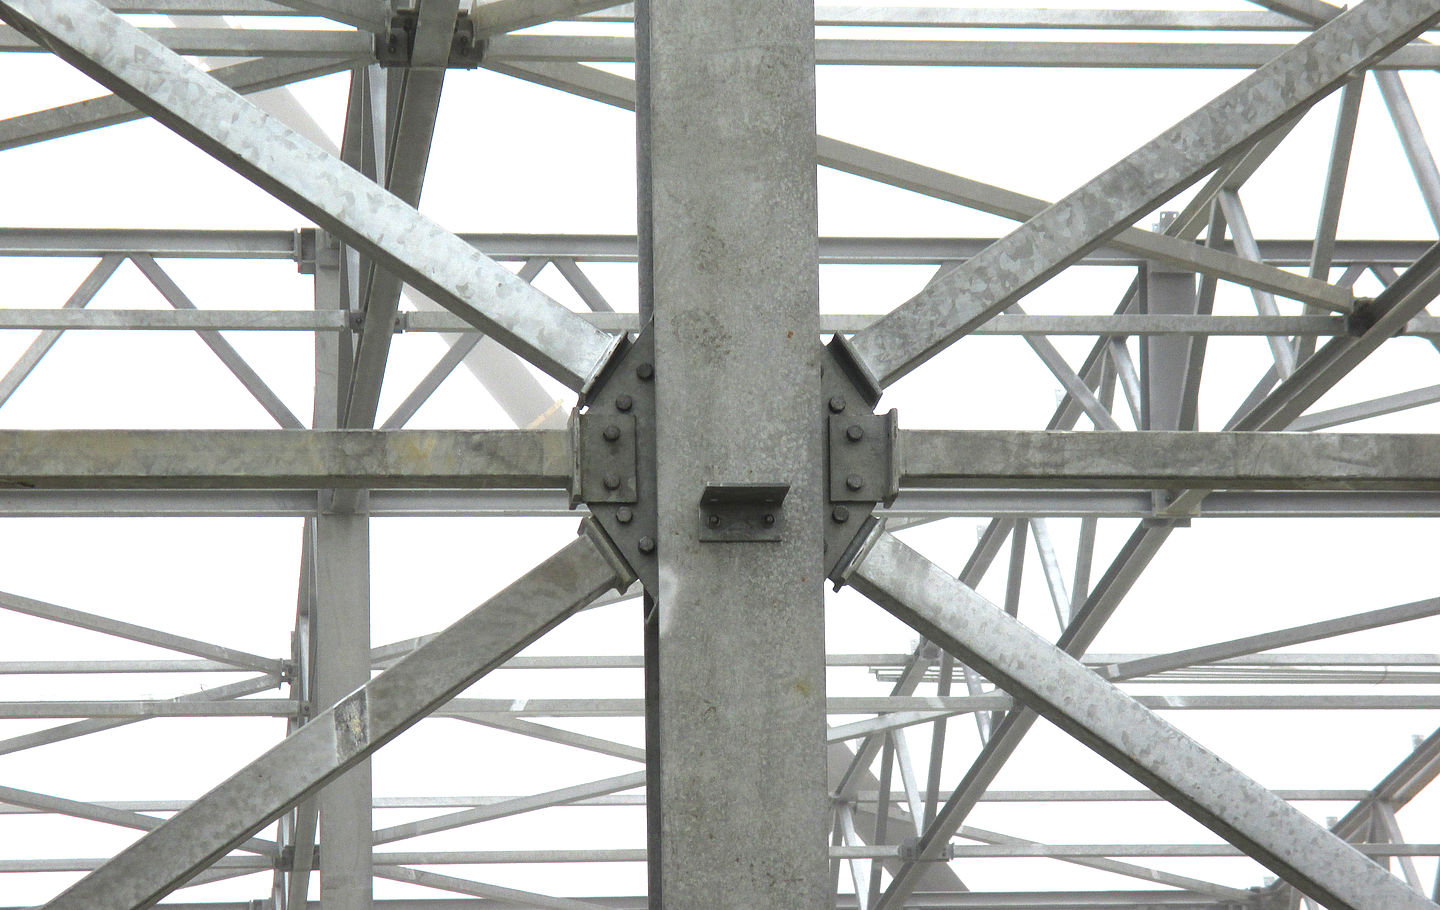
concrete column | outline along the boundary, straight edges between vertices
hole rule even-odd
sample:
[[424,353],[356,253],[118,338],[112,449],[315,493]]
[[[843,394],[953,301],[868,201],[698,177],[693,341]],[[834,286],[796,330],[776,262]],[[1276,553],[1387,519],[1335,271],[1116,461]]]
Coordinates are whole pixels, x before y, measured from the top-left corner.
[[[744,4],[696,0],[652,0],[639,4],[642,296],[655,325],[660,583],[652,648],[651,725],[651,906],[674,910],[819,908],[828,904],[822,588],[820,354],[818,335],[813,38],[813,5],[807,0],[753,0]],[[780,542],[701,542],[698,506],[707,483],[789,483]]]

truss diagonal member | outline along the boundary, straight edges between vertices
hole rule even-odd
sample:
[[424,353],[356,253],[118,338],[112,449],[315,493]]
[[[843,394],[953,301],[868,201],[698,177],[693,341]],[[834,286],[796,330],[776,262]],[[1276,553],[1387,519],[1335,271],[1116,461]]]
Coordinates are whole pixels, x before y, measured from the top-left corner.
[[1029,221],[850,340],[848,346],[878,392],[1129,225],[1136,218],[1196,180],[1233,152],[1284,124],[1291,115],[1340,85],[1356,69],[1368,66],[1415,37],[1440,16],[1435,4],[1426,0],[1368,0],[1335,19],[1145,145]]
[[[92,718],[87,719],[0,740],[0,756],[111,729],[147,719],[143,717],[127,718]],[[175,702],[217,702],[240,698],[274,689],[283,684],[281,676],[268,674],[221,687],[188,694],[169,700]]]
[[5,592],[0,592],[0,607],[6,610],[149,645],[216,661],[240,669],[255,670],[277,675],[285,672],[284,661],[194,639]]
[[[126,100],[115,95],[107,95],[0,120],[0,152],[11,149],[141,119],[145,116]],[[337,59],[326,60],[271,58],[244,61],[211,69],[209,74],[242,94],[255,93],[349,69],[356,61]]]
[[488,37],[550,22],[573,19],[587,13],[619,5],[613,0],[483,0],[473,6],[469,14],[477,37]]
[[161,826],[45,905],[48,910],[140,910],[153,905],[306,796],[360,762],[391,739],[609,589],[627,587],[634,578],[599,529],[587,519],[578,538],[400,662],[344,698]]
[[877,530],[848,570],[847,581],[867,596],[1010,691],[1030,707],[1312,897],[1335,910],[1435,910],[1435,905],[1285,802],[1220,759],[889,534]]
[[390,5],[382,0],[273,0],[271,1],[304,14],[327,18],[376,33],[383,33],[388,29],[390,18]]
[[623,340],[600,331],[317,146],[106,9],[95,0],[3,0],[0,16],[44,43],[59,56],[326,229],[524,357],[571,389],[584,391]]
[[[33,810],[118,826],[149,831],[158,828],[165,820],[153,816],[121,809],[8,787],[0,786],[0,802]],[[279,849],[275,842],[253,838],[239,845],[241,850],[272,857],[278,857]]]
[[645,786],[645,771],[631,773],[576,785],[530,796],[518,797],[487,805],[439,816],[434,816],[374,831],[374,844],[384,844],[547,808],[566,805],[582,800]]
[[1283,430],[1383,343],[1400,332],[1411,318],[1420,312],[1440,294],[1440,242],[1429,248],[1418,260],[1352,319],[1352,334],[1335,337],[1320,348],[1270,394],[1233,422],[1236,430]]
[[[5,374],[0,377],[0,408],[4,405],[28,377],[63,334],[62,330],[47,330],[40,333]],[[103,257],[77,288],[61,309],[81,309],[87,306],[124,261],[124,256],[110,254]]]

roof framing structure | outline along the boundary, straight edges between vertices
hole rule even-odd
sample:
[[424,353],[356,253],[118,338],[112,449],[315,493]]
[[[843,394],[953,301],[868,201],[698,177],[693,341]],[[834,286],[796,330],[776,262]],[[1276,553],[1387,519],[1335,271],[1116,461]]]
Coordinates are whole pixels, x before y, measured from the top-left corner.
[[[1430,234],[1345,236],[1340,218],[1368,100],[1388,116],[1418,208],[1440,232],[1440,173],[1423,134],[1434,118],[1407,93],[1440,70],[1440,0],[1277,0],[1222,10],[818,6],[797,0],[478,0],[0,0],[4,60],[54,55],[111,94],[0,118],[0,155],[152,119],[307,220],[268,228],[0,227],[0,263],[72,263],[83,277],[59,307],[7,299],[0,334],[33,333],[0,378],[0,419],[66,337],[194,333],[271,423],[238,429],[99,429],[41,424],[0,428],[0,523],[16,529],[39,519],[286,519],[299,531],[298,595],[283,657],[157,627],[118,598],[101,612],[12,592],[0,565],[0,612],[141,647],[136,653],[44,657],[25,643],[2,654],[1,763],[166,723],[265,723],[270,734],[202,769],[200,793],[78,799],[8,775],[0,780],[0,832],[40,822],[123,833],[103,855],[31,855],[26,835],[0,836],[0,894],[55,910],[461,910],[655,908],[1423,910],[1440,904],[1439,825],[1413,811],[1440,770],[1440,728],[1376,765],[1359,733],[1329,745],[1387,771],[1340,785],[1266,780],[1234,741],[1323,712],[1440,717],[1440,657],[1432,646],[1338,651],[1333,638],[1390,631],[1388,642],[1433,641],[1440,601],[1414,565],[1424,597],[1284,615],[1260,630],[1222,628],[1132,654],[1092,651],[1131,592],[1158,575],[1202,572],[1168,558],[1192,527],[1228,518],[1386,521],[1440,518],[1440,437],[1423,422],[1440,389],[1405,372],[1400,345],[1440,350],[1440,246]],[[1039,73],[1239,70],[1228,87],[1055,202],[818,133],[817,74],[832,66]],[[637,230],[630,233],[457,233],[420,209],[442,143],[442,98],[474,70],[635,114]],[[579,534],[438,631],[376,646],[371,605],[380,521],[579,517]],[[384,792],[373,763],[392,739],[438,720],[566,756],[545,784],[515,794],[494,774],[474,775],[471,795]],[[1056,392],[1053,413],[1033,426],[901,428],[912,401],[950,397],[941,367],[982,338],[1025,345]],[[1016,222],[1000,236],[821,236],[822,173]],[[1240,194],[1319,111],[1333,113],[1313,236],[1264,236]],[[227,264],[293,263],[314,289],[303,305],[201,306],[189,276]],[[313,406],[304,416],[232,334],[313,341]],[[462,365],[513,427],[408,428]],[[826,269],[931,271],[899,305],[824,307]],[[637,601],[640,615],[595,612],[627,627],[634,654],[546,653],[529,647],[586,612]],[[1059,759],[1037,779],[1025,743],[1060,731],[1140,787],[1084,786]],[[859,653],[828,647],[862,599],[918,635],[911,650]],[[399,403],[381,408],[402,335],[445,341]],[[349,78],[342,130],[332,137],[292,89],[317,77]],[[1083,281],[1069,310],[1044,295],[1079,272],[1121,276],[1119,304]],[[563,695],[555,684],[599,672],[628,673],[626,694]],[[122,275],[138,280],[165,306],[92,306]],[[1334,398],[1355,375],[1395,361],[1400,388]],[[190,680],[182,695],[123,697],[93,681]],[[962,568],[946,568],[959,520],[984,519]],[[1202,393],[1238,381],[1229,415],[1200,418]],[[514,698],[476,684],[502,674],[547,681]],[[611,303],[605,268],[634,277],[634,308]],[[1215,356],[1227,340],[1253,341],[1261,360]],[[487,115],[488,143],[525,126]],[[504,830],[543,832],[539,841],[509,844]],[[1228,722],[1230,737],[1187,716]],[[997,360],[989,382],[1020,367]],[[1004,581],[985,581],[1005,553]]]

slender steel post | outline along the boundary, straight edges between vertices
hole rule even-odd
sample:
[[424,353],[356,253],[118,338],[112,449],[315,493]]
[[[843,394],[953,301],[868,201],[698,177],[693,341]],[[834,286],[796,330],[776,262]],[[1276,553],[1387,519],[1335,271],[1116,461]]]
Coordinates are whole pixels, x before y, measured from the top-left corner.
[[[657,766],[651,847],[663,841],[649,903],[667,910],[784,909],[827,907],[822,581],[820,369],[812,4],[798,0],[758,0],[740,5],[701,0],[653,0],[640,4],[641,104],[642,298],[653,303],[656,351],[659,559],[657,670],[658,718],[648,753]],[[780,542],[701,542],[698,506],[706,483],[789,483]]]

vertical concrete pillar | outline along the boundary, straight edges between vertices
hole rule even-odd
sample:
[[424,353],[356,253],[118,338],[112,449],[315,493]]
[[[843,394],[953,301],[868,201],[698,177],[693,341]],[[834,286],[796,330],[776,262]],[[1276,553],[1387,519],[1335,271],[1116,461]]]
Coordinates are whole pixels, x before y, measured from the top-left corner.
[[[712,0],[651,0],[638,9],[642,297],[655,326],[660,580],[651,648],[651,906],[674,910],[793,910],[827,905],[821,505],[821,442],[812,3],[796,0],[719,3]],[[708,483],[788,483],[779,542],[702,542],[699,499]]]

